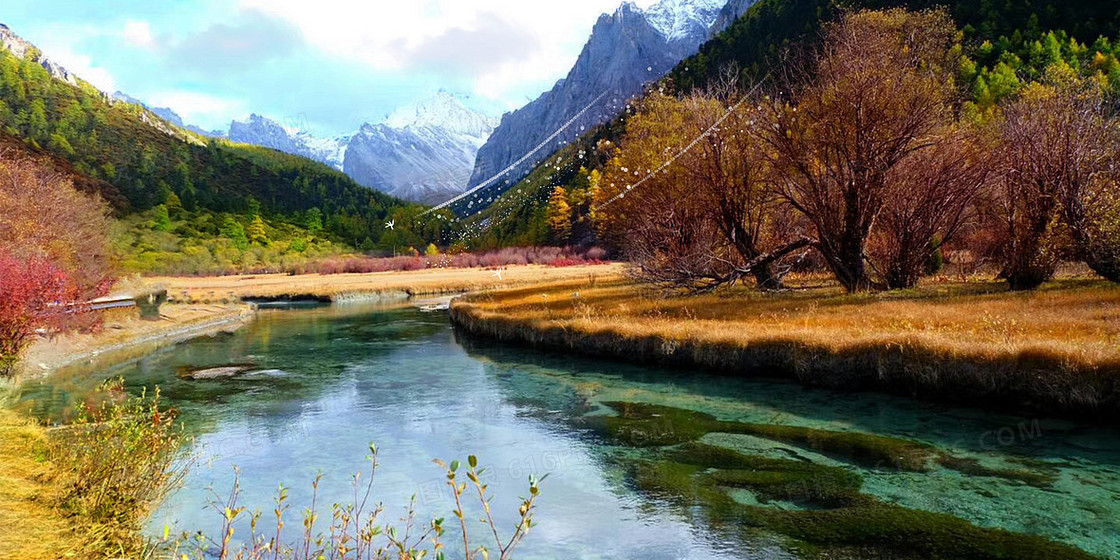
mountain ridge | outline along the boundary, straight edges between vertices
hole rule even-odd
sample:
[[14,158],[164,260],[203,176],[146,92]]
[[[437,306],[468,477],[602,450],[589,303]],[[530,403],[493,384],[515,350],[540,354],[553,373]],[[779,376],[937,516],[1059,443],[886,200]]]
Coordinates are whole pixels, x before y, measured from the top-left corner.
[[[495,188],[500,191],[524,177],[541,161],[589,129],[613,118],[624,108],[627,100],[641,92],[644,86],[657,80],[674,68],[679,61],[693,54],[711,36],[713,27],[729,9],[746,10],[754,0],[733,0],[733,7],[725,0],[663,0],[644,11],[631,2],[623,2],[613,13],[601,15],[571,70],[550,89],[523,107],[505,114],[496,130],[479,150],[469,184],[473,187],[487,180],[532,150],[602,93],[608,94],[592,110],[579,117],[561,136],[544,147],[540,157],[511,170]],[[476,196],[494,198],[494,192]]]

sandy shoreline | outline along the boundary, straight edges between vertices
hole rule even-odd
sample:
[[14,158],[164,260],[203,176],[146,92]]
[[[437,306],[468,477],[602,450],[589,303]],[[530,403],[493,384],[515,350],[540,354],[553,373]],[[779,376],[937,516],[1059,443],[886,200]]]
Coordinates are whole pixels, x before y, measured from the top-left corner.
[[111,359],[117,356],[123,358],[137,351],[152,351],[163,346],[176,344],[197,337],[235,330],[249,323],[255,314],[253,306],[241,303],[220,305],[189,305],[167,304],[161,307],[161,318],[157,321],[144,321],[132,316],[109,318],[99,333],[69,334],[37,341],[28,348],[23,357],[20,378],[24,380],[38,378],[65,367],[97,359]]

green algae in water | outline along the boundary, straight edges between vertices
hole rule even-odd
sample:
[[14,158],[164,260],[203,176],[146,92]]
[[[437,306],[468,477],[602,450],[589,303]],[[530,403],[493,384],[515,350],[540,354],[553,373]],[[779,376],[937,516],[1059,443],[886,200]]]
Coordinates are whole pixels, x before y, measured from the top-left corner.
[[893,468],[912,471],[929,471],[929,463],[937,455],[931,445],[898,438],[853,432],[830,431],[804,427],[721,421],[709,414],[661,405],[615,401],[604,403],[617,412],[618,416],[592,417],[589,421],[595,428],[627,445],[638,446],[662,446],[694,441],[709,433],[718,432],[751,435],[802,447],[870,468]]
[[[638,487],[688,507],[701,506],[709,522],[716,526],[742,525],[774,531],[793,540],[791,548],[813,556],[831,551],[842,553],[853,548],[916,558],[987,560],[1006,559],[1025,560],[1092,559],[1096,557],[1078,549],[1039,536],[1020,534],[1000,529],[978,527],[954,516],[911,509],[886,503],[860,492],[862,478],[844,469],[792,460],[750,456],[706,444],[688,444],[665,452],[662,459],[639,462],[634,469],[634,478]],[[817,509],[792,510],[740,503],[728,492],[728,487],[749,489],[764,500],[786,499],[815,505]],[[808,543],[810,547],[797,547],[797,542]]]

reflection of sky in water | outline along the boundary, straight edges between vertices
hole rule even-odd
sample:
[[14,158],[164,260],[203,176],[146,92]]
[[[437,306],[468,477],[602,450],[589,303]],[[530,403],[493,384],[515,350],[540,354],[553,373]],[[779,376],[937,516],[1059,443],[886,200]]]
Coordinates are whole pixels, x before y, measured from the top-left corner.
[[[518,558],[781,558],[773,549],[747,550],[729,537],[690,525],[682,513],[638,493],[626,481],[625,468],[614,460],[632,452],[607,446],[579,428],[578,417],[602,412],[601,402],[615,400],[645,401],[705,411],[727,420],[780,423],[899,436],[926,441],[994,467],[1058,469],[1058,482],[1048,490],[1000,479],[967,476],[943,469],[930,473],[862,472],[867,492],[904,506],[951,513],[979,524],[1048,535],[1113,558],[1120,558],[1120,447],[1112,431],[1047,420],[1039,421],[914,403],[880,395],[841,395],[775,382],[753,382],[552,355],[472,341],[456,341],[444,314],[423,314],[413,310],[382,311],[352,308],[262,312],[259,321],[234,335],[199,340],[105,372],[125,376],[131,386],[160,385],[197,436],[201,460],[191,471],[185,488],[173,495],[152,518],[153,531],[170,522],[183,529],[218,533],[219,516],[201,507],[210,500],[209,485],[219,492],[229,491],[235,464],[242,470],[243,505],[271,512],[278,482],[290,488],[288,528],[294,536],[300,529],[299,511],[310,502],[311,480],[322,472],[321,505],[352,501],[351,474],[365,467],[369,441],[378,444],[380,464],[373,496],[390,507],[382,522],[397,522],[411,496],[417,496],[419,519],[448,515],[453,505],[441,470],[430,460],[478,454],[488,473],[501,526],[511,528],[530,473],[548,474],[534,528]],[[26,390],[25,401],[41,414],[57,415],[61,406],[96,383],[76,370]],[[185,382],[175,374],[180,368],[217,366],[251,362],[264,372],[240,379]],[[710,434],[707,441],[757,453],[774,454],[789,446],[743,436]],[[801,456],[832,464],[839,463],[804,450],[788,448]]]

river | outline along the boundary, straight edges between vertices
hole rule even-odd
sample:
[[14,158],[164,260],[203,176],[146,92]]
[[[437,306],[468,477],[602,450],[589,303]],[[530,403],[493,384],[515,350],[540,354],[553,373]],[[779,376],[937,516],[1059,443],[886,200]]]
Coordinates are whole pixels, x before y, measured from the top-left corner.
[[[124,364],[74,367],[23,387],[22,407],[42,417],[60,417],[103,379],[120,375],[131,389],[159,386],[193,436],[194,463],[182,488],[173,493],[148,522],[154,535],[164,527],[218,534],[222,518],[206,504],[232,486],[235,465],[241,470],[242,504],[270,512],[279,482],[289,488],[293,515],[310,502],[312,479],[322,474],[319,503],[347,502],[352,498],[351,475],[364,467],[370,441],[380,448],[375,497],[387,506],[386,521],[396,521],[414,496],[419,519],[448,516],[453,504],[435,458],[462,459],[474,453],[485,467],[500,525],[511,527],[530,473],[546,474],[535,527],[516,556],[522,559],[695,559],[796,557],[798,546],[773,526],[751,531],[719,519],[712,504],[692,503],[662,484],[649,484],[649,465],[662,461],[665,448],[619,438],[601,422],[625,403],[649,404],[690,410],[744,426],[779,425],[841,433],[866,433],[920,442],[956,459],[958,466],[903,470],[849,460],[828,449],[786,439],[702,429],[693,439],[754,456],[840,468],[862,476],[862,493],[885,505],[955,516],[977,526],[1043,536],[1105,558],[1120,559],[1120,441],[1114,429],[921,403],[879,394],[851,394],[805,389],[788,382],[721,377],[699,372],[650,368],[514,348],[457,335],[444,312],[426,313],[410,307],[321,306],[290,309],[262,309],[254,323],[235,333],[194,340]],[[740,487],[728,494],[754,511],[779,510],[787,514],[821,507],[751,492]],[[249,363],[250,373],[227,379],[195,380],[180,378],[180,371]],[[293,519],[286,530],[293,537],[303,528]]]

